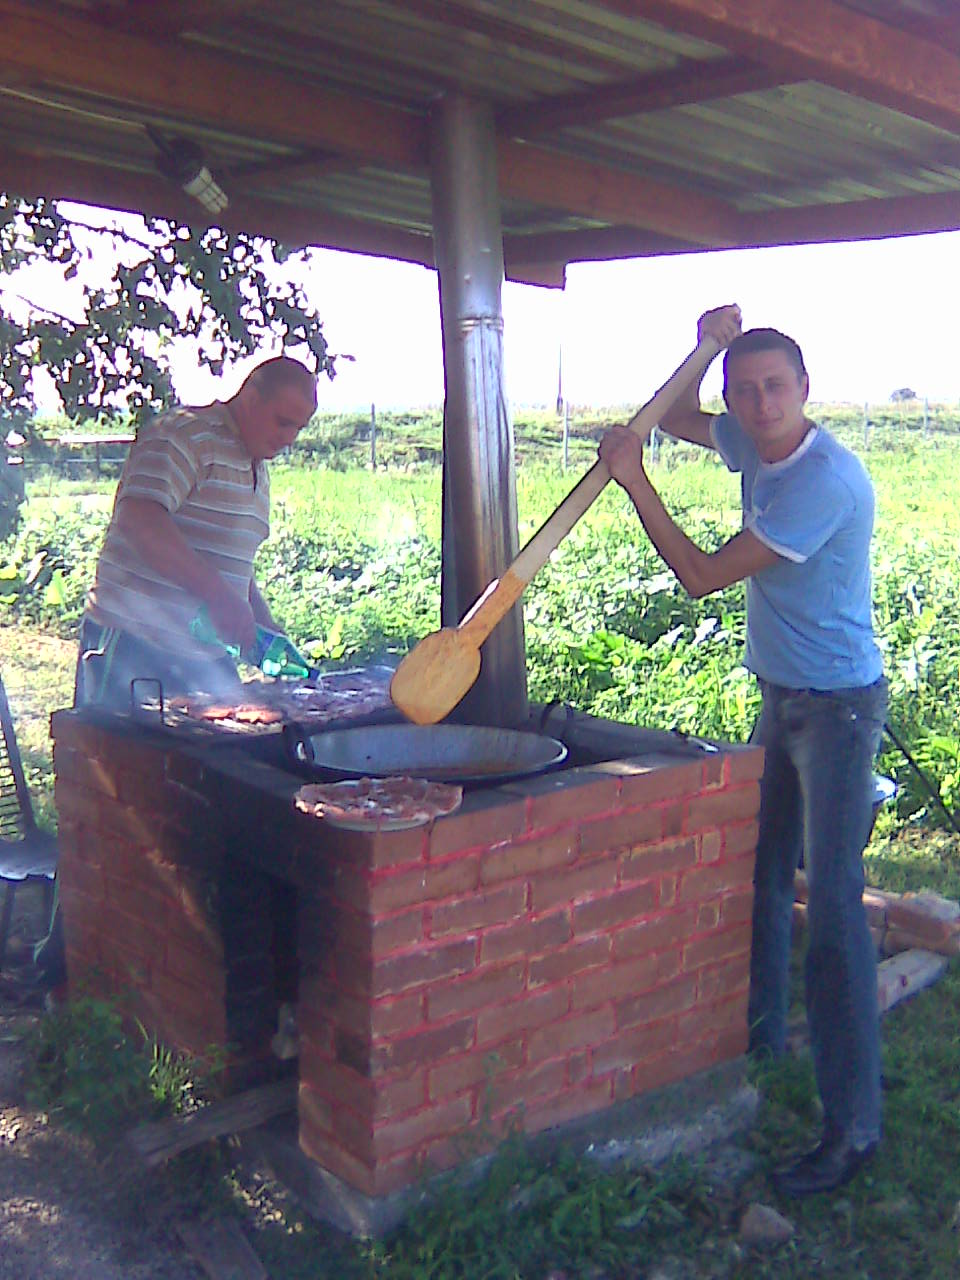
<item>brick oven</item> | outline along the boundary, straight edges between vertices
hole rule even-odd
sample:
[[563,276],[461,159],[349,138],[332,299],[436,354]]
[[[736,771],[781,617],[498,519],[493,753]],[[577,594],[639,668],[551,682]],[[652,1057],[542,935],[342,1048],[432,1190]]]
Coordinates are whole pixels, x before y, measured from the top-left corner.
[[[125,717],[73,710],[53,716],[61,854],[60,878],[70,982],[120,994],[130,1012],[169,1046],[201,1056],[225,1048],[230,1081],[256,1083],[295,1068],[299,1074],[298,1146],[327,1173],[364,1196],[383,1197],[463,1158],[465,1136],[483,1148],[514,1124],[530,1134],[587,1115],[739,1055],[745,1050],[752,881],[761,750],[723,746],[706,750],[665,735],[573,716],[564,731],[573,767],[466,794],[461,811],[424,828],[368,834],[332,829],[292,805],[300,780],[282,766],[276,737],[258,737],[255,751],[215,734],[178,736]],[[281,1065],[270,1051],[279,1004],[296,1001],[300,1059]]]

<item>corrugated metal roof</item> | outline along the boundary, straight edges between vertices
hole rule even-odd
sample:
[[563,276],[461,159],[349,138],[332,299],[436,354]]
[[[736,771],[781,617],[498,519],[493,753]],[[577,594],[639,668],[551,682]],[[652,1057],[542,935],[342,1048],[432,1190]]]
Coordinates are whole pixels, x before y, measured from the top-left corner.
[[[933,224],[960,225],[960,7],[952,0],[767,0],[719,7],[704,0],[355,0],[348,4],[324,0],[170,0],[0,0],[5,39],[0,51],[0,185],[49,177],[48,194],[71,194],[88,173],[102,175],[105,202],[134,174],[140,183],[129,199],[147,201],[159,181],[145,124],[198,141],[242,220],[247,204],[264,230],[275,208],[278,235],[286,239],[291,209],[299,213],[298,229],[317,217],[317,242],[375,239],[384,228],[427,240],[432,225],[424,130],[431,105],[445,92],[466,92],[492,105],[504,140],[526,140],[509,158],[514,182],[503,189],[504,223],[516,259],[592,256],[605,226],[624,241],[625,227],[636,233],[638,252],[701,243],[739,243],[736,217],[753,215],[742,242],[778,238],[777,211],[807,209],[783,238],[827,237],[838,205],[852,206],[844,227],[897,224],[909,232]],[[595,200],[551,166],[551,157],[580,166]],[[676,211],[676,231],[648,213],[657,204]],[[684,199],[705,201],[688,224]],[[930,66],[926,84],[910,66]],[[704,231],[714,213],[720,232]],[[266,83],[260,111],[252,103]]]

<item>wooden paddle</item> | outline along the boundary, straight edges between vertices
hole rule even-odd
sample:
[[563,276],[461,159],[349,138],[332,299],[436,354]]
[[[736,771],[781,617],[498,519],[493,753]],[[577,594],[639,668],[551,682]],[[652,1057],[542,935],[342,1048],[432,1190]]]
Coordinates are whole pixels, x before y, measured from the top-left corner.
[[[432,724],[446,717],[475,683],[481,664],[481,645],[520,597],[530,581],[581,516],[585,513],[612,477],[603,462],[598,460],[520,551],[501,578],[491,583],[456,627],[446,627],[423,638],[399,665],[391,680],[390,693],[393,702],[413,723]],[[645,438],[686,387],[705,369],[719,350],[719,343],[705,338],[627,425]]]

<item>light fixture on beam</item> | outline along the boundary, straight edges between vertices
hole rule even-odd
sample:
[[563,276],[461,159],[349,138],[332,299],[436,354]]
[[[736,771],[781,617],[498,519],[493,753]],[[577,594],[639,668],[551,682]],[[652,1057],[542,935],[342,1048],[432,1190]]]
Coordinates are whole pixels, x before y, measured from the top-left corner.
[[229,199],[210,171],[200,147],[194,141],[178,136],[167,138],[148,126],[147,132],[157,149],[155,164],[160,173],[180,186],[185,192],[193,197],[210,213],[218,214],[229,205]]

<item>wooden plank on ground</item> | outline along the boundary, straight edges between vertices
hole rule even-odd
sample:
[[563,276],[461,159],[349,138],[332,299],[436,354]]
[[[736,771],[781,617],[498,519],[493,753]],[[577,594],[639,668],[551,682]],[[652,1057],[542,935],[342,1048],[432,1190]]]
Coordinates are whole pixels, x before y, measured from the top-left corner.
[[196,1112],[162,1121],[139,1125],[128,1134],[127,1143],[148,1167],[156,1166],[181,1152],[211,1139],[248,1130],[279,1115],[296,1110],[298,1082],[292,1078],[249,1090],[212,1104]]
[[948,962],[945,956],[929,951],[916,948],[899,953],[882,962],[878,967],[878,1000],[880,1012],[884,1013],[898,1003],[939,979],[946,970]]
[[269,1280],[269,1274],[242,1232],[239,1222],[233,1218],[217,1218],[203,1221],[196,1220],[177,1223],[176,1229],[187,1250],[211,1280]]
[[[949,962],[945,956],[917,948],[893,956],[878,965],[878,1007],[881,1015],[887,1012],[897,1004],[938,980],[946,970]],[[789,1052],[797,1053],[809,1043],[809,1034],[806,1020],[802,1018],[790,1019],[787,1030],[787,1048]]]

